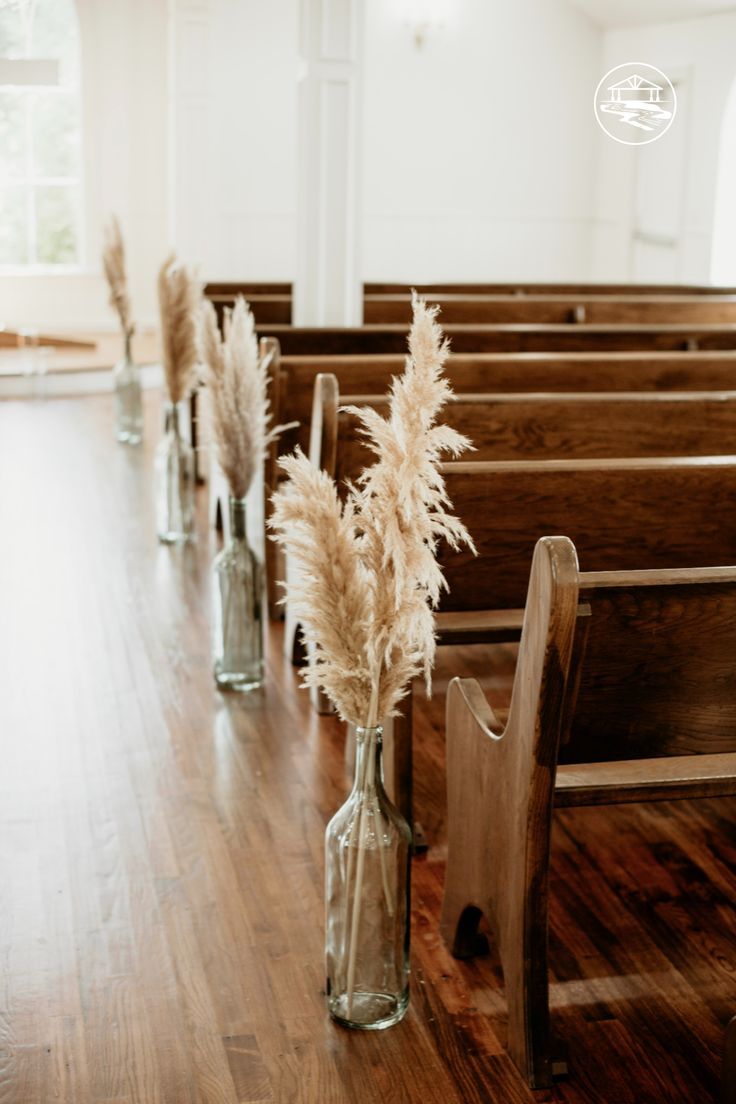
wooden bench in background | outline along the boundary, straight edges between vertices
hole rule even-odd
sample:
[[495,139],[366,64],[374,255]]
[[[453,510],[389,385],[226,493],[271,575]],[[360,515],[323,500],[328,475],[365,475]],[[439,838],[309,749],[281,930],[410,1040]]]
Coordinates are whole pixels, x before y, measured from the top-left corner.
[[[448,691],[446,724],[449,844],[441,930],[457,956],[466,957],[478,951],[477,927],[482,914],[490,922],[502,963],[508,1008],[508,1049],[521,1072],[535,1088],[550,1084],[552,1073],[548,995],[547,910],[552,809],[556,807],[736,794],[736,567],[579,573],[574,545],[564,536],[540,540],[534,555],[517,670],[507,725],[500,725],[476,680],[453,678]],[[639,554],[634,540],[623,560],[636,561]]]
[[[736,351],[697,352],[610,353],[509,353],[450,354],[444,372],[456,393],[491,392],[573,392],[663,390],[727,391],[736,389]],[[276,423],[299,422],[299,427],[282,438],[282,451],[291,451],[298,442],[304,451],[308,450],[315,378],[321,372],[331,372],[337,377],[342,392],[357,395],[377,394],[388,390],[392,378],[403,371],[405,358],[398,354],[358,355],[281,356],[279,371],[278,409],[274,413]]]
[[[452,324],[442,327],[455,353],[504,352],[602,352],[704,349],[736,349],[736,324],[656,324],[598,325],[585,323],[484,325],[479,324]],[[331,355],[392,353],[405,354],[407,350],[407,328],[405,324],[353,327],[298,327],[275,324],[259,328],[260,334],[279,339],[282,355]]]
[[[614,353],[452,354],[447,363],[447,376],[457,394],[472,392],[688,390],[736,390],[736,351],[699,351],[695,352]],[[310,447],[310,431],[315,378],[324,367],[333,371],[343,392],[362,395],[388,389],[392,377],[402,371],[405,359],[401,354],[279,357],[279,344],[273,339],[261,339],[261,353],[271,358],[270,396],[275,425],[296,421],[299,426],[285,433],[271,450],[266,469],[267,498],[278,481],[277,455],[291,452],[298,443],[306,453]],[[267,560],[269,581],[269,607],[272,618],[282,616],[276,580],[284,576],[278,547],[261,537],[260,542]],[[199,448],[202,444],[202,431],[195,420],[192,437]],[[213,514],[217,512],[218,490],[212,487]]]
[[[628,296],[606,295],[551,296],[453,295],[444,293],[428,295],[427,300],[440,306],[440,320],[443,326],[450,323],[600,323],[611,325],[638,323],[732,323],[736,321],[736,296],[705,296]],[[367,324],[403,323],[409,326],[412,316],[411,296],[398,294],[365,296],[363,322]]]
[[[449,357],[445,373],[457,394],[473,392],[537,391],[736,390],[736,352],[684,352],[672,353],[454,354]],[[270,353],[273,369],[270,390],[274,424],[298,423],[296,428],[285,432],[271,451],[266,482],[272,490],[278,482],[277,456],[293,451],[298,443],[304,452],[309,452],[315,378],[326,367],[336,375],[340,389],[345,393],[362,395],[388,390],[392,377],[403,371],[404,357],[397,354],[367,355],[280,357],[278,343],[271,339],[262,339],[262,353]],[[270,541],[264,542],[269,578],[269,606],[272,618],[282,616],[275,580],[284,576],[280,550]]]
[[[450,643],[498,639],[519,628],[518,613],[511,614],[508,625],[499,611],[520,607],[528,574],[528,557],[537,537],[549,532],[567,532],[571,525],[585,549],[589,546],[579,527],[587,512],[592,512],[591,526],[599,525],[605,542],[612,524],[607,516],[601,518],[599,503],[607,501],[612,491],[606,485],[606,467],[597,467],[592,460],[611,460],[612,479],[621,481],[624,501],[616,504],[612,516],[629,515],[629,483],[639,481],[636,464],[621,469],[615,461],[625,458],[664,458],[664,463],[644,466],[641,471],[645,498],[628,531],[646,524],[646,509],[661,512],[669,495],[668,472],[688,475],[690,468],[669,464],[667,457],[724,457],[736,439],[736,393],[643,393],[624,394],[522,395],[455,395],[444,411],[444,422],[470,437],[476,448],[468,465],[447,464],[454,505],[481,546],[480,561],[462,552],[463,575],[452,552],[446,554],[451,593],[443,598],[443,609],[462,610],[462,616],[439,614],[438,631]],[[337,377],[321,373],[315,380],[309,458],[343,487],[347,481],[354,482],[372,459],[354,414],[341,408],[346,405],[369,405],[379,410],[388,408],[386,396],[340,395]],[[509,560],[514,564],[521,584],[510,603],[499,595],[478,607],[477,594],[487,596],[490,583],[478,581],[478,572],[509,578]],[[294,663],[303,660],[297,624],[287,607],[284,652]],[[684,554],[697,557],[697,546],[691,539]],[[712,473],[711,459],[706,460],[704,472]],[[493,567],[486,566],[492,549],[494,553]],[[736,525],[732,545],[736,562]],[[592,462],[577,468],[574,461]],[[570,484],[579,473],[580,485]]]
[[[290,294],[252,292],[245,295],[256,321],[261,330],[273,324],[290,325],[292,320],[292,299]],[[228,292],[209,292],[206,297],[214,304],[221,327],[225,309],[233,307],[235,300],[235,294]]]
[[456,462],[443,465],[448,494],[456,513],[467,524],[479,550],[477,560],[468,552],[439,551],[450,592],[443,598],[443,608],[450,611],[485,610],[517,610],[524,605],[533,548],[539,536],[561,533],[571,537],[586,571],[674,568],[736,563],[736,456],[713,457],[491,462]]
[[631,296],[636,295],[708,296],[713,295],[736,295],[736,287],[711,285],[689,284],[566,282],[442,282],[413,284],[369,281],[363,284],[364,296],[392,294],[409,294],[415,289],[420,295],[430,297],[435,294],[536,295],[576,295],[586,294]]

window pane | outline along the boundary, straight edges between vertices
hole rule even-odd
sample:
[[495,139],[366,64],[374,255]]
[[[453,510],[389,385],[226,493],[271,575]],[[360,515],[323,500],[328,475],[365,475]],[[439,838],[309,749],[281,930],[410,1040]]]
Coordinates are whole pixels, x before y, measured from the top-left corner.
[[66,85],[76,78],[78,61],[77,53],[78,45],[76,14],[74,0],[35,0],[31,39],[31,56],[59,59],[61,63],[61,82]]
[[32,103],[32,126],[34,162],[33,174],[37,177],[70,177],[78,175],[78,147],[79,135],[76,96],[62,92],[37,92]]
[[0,57],[16,58],[25,56],[25,50],[24,11],[28,6],[27,0],[0,0]]
[[23,102],[21,93],[0,91],[0,180],[11,178],[26,177],[26,133]]
[[0,264],[26,264],[29,260],[27,249],[27,191],[24,187],[0,188]]
[[75,203],[77,189],[61,186],[40,186],[35,189],[36,208],[37,262],[44,264],[74,264],[77,259],[77,225]]

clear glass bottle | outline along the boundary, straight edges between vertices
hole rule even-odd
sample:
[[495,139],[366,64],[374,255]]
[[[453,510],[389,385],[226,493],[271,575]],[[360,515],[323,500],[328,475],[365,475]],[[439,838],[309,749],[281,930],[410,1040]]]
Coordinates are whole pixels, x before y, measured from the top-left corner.
[[246,524],[246,500],[230,496],[229,501],[230,536],[228,542],[214,561],[214,627],[213,650],[215,680],[220,687],[243,692],[260,687],[264,680],[263,638],[264,588],[263,567],[248,543]]
[[185,433],[187,403],[183,401],[175,404],[165,402],[164,436],[156,448],[155,463],[157,485],[156,504],[156,515],[158,538],[163,543],[181,543],[192,539],[194,531],[194,453]]
[[383,783],[382,759],[382,727],[356,728],[356,763],[353,789],[326,829],[325,845],[326,873],[326,991],[329,1013],[339,1024],[358,1029],[383,1029],[396,1023],[403,1018],[409,1002],[410,827],[386,795]]
[[122,359],[118,361],[113,370],[115,407],[115,426],[117,441],[131,445],[138,445],[142,442],[143,420],[140,374],[139,368],[132,359],[131,348],[132,330],[124,335],[124,351]]

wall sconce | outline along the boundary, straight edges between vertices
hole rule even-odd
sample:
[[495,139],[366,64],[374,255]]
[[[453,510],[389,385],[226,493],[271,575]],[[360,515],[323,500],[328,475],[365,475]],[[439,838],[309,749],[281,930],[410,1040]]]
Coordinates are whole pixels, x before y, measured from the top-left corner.
[[402,24],[410,30],[417,50],[422,48],[429,34],[444,28],[448,20],[449,0],[403,0],[402,7]]

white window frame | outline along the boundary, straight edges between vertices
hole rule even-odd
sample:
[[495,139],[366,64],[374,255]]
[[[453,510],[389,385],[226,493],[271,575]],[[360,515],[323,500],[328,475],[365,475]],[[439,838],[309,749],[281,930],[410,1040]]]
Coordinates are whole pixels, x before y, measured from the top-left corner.
[[[77,274],[84,271],[85,241],[84,208],[83,106],[81,91],[81,42],[79,66],[75,81],[70,86],[58,83],[58,61],[29,58],[35,13],[32,6],[25,28],[24,57],[17,59],[0,59],[0,73],[4,79],[0,86],[0,92],[27,92],[22,98],[25,128],[25,168],[22,176],[2,179],[2,186],[9,189],[17,187],[25,192],[26,216],[26,239],[29,261],[22,263],[0,263],[0,276],[24,276]],[[34,91],[40,91],[74,96],[77,102],[78,136],[78,171],[76,175],[64,177],[41,177],[33,173],[34,161],[32,116],[32,98]],[[36,187],[69,187],[73,189],[76,228],[77,258],[73,263],[51,263],[37,261]],[[14,69],[17,74],[14,80],[6,80]],[[79,39],[79,26],[77,22],[77,34]]]

